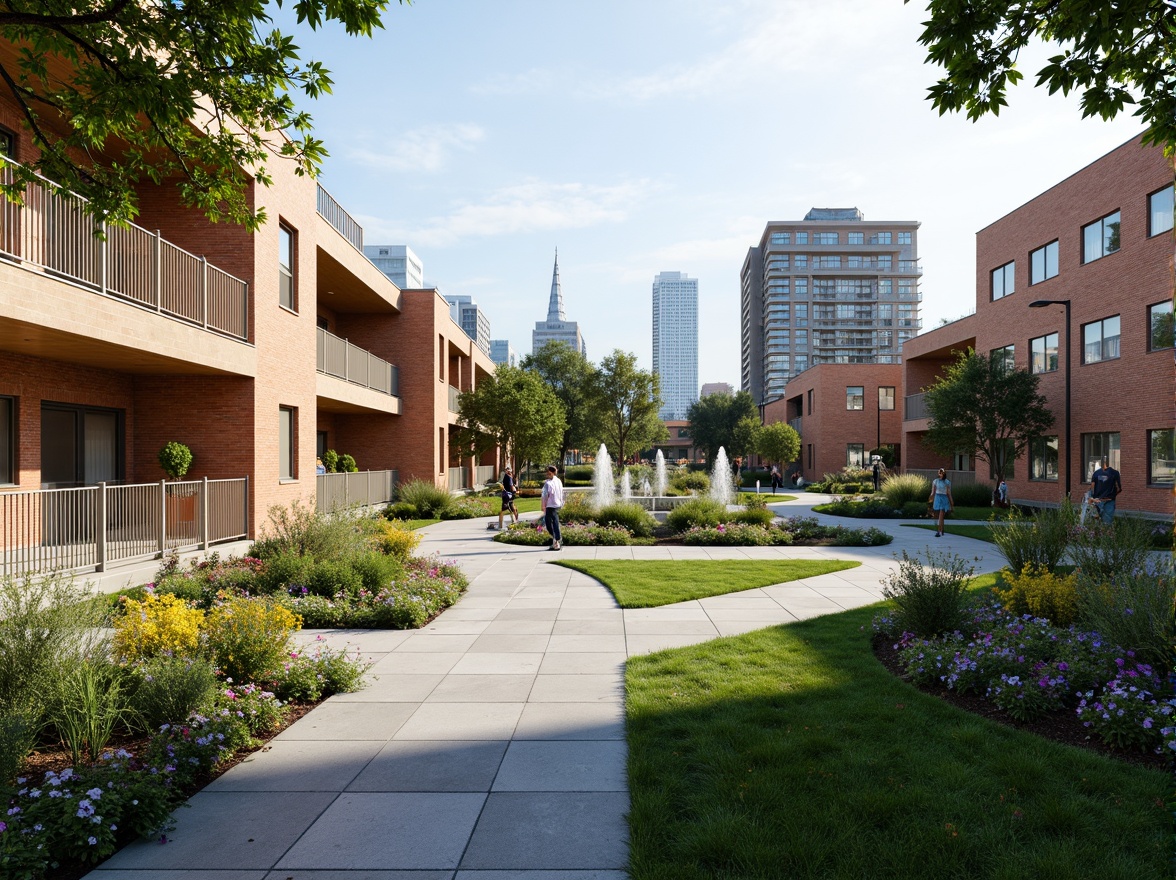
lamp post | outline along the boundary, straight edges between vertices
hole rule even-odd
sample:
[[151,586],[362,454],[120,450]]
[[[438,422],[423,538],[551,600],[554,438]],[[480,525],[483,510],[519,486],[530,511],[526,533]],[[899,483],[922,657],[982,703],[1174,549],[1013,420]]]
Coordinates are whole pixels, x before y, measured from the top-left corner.
[[1041,308],[1053,305],[1062,305],[1065,309],[1065,436],[1066,440],[1064,461],[1066,473],[1065,484],[1065,497],[1069,498],[1071,493],[1072,470],[1071,405],[1071,301],[1067,299],[1063,300],[1041,299],[1029,303],[1029,308]]

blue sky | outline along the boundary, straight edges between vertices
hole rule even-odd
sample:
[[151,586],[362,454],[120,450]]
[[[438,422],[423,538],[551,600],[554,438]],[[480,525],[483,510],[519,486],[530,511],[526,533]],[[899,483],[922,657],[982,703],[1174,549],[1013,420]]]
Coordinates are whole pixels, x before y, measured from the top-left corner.
[[[330,153],[319,180],[364,227],[367,244],[408,244],[423,260],[427,281],[448,294],[471,294],[490,317],[492,334],[527,354],[533,322],[545,318],[554,249],[558,246],[567,317],[580,322],[593,361],[620,347],[651,367],[651,283],[659,271],[682,271],[700,280],[699,380],[739,383],[739,271],[748,247],[756,244],[767,220],[800,219],[810,207],[859,207],[869,220],[919,220],[925,328],[972,310],[975,286],[974,233],[1142,130],[1134,119],[1082,120],[1076,102],[1022,85],[999,117],[972,124],[960,116],[939,116],[923,96],[937,76],[917,42],[924,10],[895,0],[604,0],[577,4],[554,0],[418,0],[386,11],[385,29],[372,40],[347,38],[340,29],[296,33],[304,55],[325,62],[335,81],[333,94],[308,105]],[[1042,46],[1020,65],[1030,83],[1048,52]]]

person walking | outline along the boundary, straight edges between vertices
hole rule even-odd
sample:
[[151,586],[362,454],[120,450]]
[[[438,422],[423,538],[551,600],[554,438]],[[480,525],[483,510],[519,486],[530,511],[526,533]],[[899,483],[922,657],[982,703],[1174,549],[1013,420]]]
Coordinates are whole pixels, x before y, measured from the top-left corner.
[[512,524],[518,524],[519,516],[514,500],[517,493],[517,488],[514,480],[512,467],[508,464],[504,469],[502,480],[501,504],[497,527],[500,531],[503,527],[505,513],[510,512]]
[[545,527],[551,537],[550,550],[557,551],[561,550],[561,534],[559,518],[559,509],[564,505],[564,492],[562,484],[557,475],[557,468],[553,465],[549,465],[546,470],[547,478],[542,487],[541,500],[541,508],[543,513]]
[[1107,525],[1112,524],[1115,512],[1117,495],[1122,492],[1120,472],[1110,466],[1108,458],[1104,456],[1101,461],[1101,467],[1095,471],[1092,476],[1091,503],[1096,505],[1103,523]]
[[779,469],[776,465],[772,465],[770,473],[772,493],[775,494],[783,485],[782,479]]
[[933,510],[937,516],[937,526],[936,537],[941,537],[944,532],[944,522],[946,513],[954,509],[954,503],[951,492],[951,482],[946,477],[945,469],[939,468],[936,479],[932,481],[932,491],[928,500],[933,506]]

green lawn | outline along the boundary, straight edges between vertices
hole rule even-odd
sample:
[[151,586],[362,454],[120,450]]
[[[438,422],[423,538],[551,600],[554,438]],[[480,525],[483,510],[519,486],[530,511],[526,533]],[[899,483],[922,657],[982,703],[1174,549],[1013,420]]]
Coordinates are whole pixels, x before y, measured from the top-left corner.
[[[540,511],[540,498],[534,497],[523,498],[521,497],[516,497],[515,502],[516,509],[520,514],[536,512]],[[488,499],[493,511],[493,515],[497,516],[501,508],[501,497],[498,496]]]
[[769,504],[796,500],[796,495],[778,494],[768,491],[764,491],[758,494],[744,490],[739,493],[738,503],[742,504],[747,503],[747,498],[759,498],[765,501]]
[[646,608],[757,588],[857,567],[861,563],[835,560],[731,560],[653,561],[623,560],[561,560],[555,563],[582,572],[598,580],[611,590],[622,608]]
[[[972,538],[992,543],[992,526],[985,524],[971,524],[959,525],[946,521],[944,527],[945,533]],[[902,526],[935,531],[937,526],[933,524],[914,524],[906,523]]]
[[631,851],[630,876],[636,880],[701,880],[715,878],[897,878],[912,880],[959,878],[1149,880],[1168,876],[1170,818],[1162,804],[1171,787],[1170,776],[1036,737],[964,712],[892,677],[871,655],[869,622],[875,609],[866,608],[628,660],[626,676]]

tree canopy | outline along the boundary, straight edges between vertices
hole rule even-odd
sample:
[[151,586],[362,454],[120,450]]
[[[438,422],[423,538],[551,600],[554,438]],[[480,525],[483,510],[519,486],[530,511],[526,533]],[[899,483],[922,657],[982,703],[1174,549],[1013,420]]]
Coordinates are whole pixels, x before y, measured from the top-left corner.
[[948,366],[946,374],[926,391],[925,400],[931,424],[923,442],[941,455],[951,456],[962,451],[990,464],[998,481],[1004,478],[1007,466],[1024,453],[1030,441],[1045,434],[1054,424],[1054,417],[1044,396],[1038,392],[1038,377],[1025,370],[1008,368],[1002,356],[985,356],[969,350]]
[[1176,142],[1176,91],[1171,74],[1176,63],[1176,12],[1171,3],[1152,0],[1029,0],[1013,3],[1003,0],[930,0],[920,43],[928,48],[928,60],[940,65],[946,73],[929,91],[928,97],[941,113],[964,111],[973,121],[989,113],[996,115],[1007,105],[1006,90],[1024,77],[1015,65],[1022,50],[1036,39],[1059,45],[1060,50],[1037,72],[1036,86],[1046,86],[1050,94],[1080,92],[1082,115],[1112,119],[1130,105],[1149,128],[1144,141],[1164,145],[1170,154]]
[[769,462],[779,464],[784,467],[798,459],[801,445],[800,435],[789,424],[782,422],[775,422],[761,427],[756,437],[756,452]]
[[740,391],[733,395],[717,394],[707,395],[691,405],[687,413],[690,435],[696,447],[702,449],[708,463],[713,463],[720,446],[732,451],[732,455],[743,453],[734,451],[739,442],[736,438],[736,427],[741,419],[749,418],[759,422],[758,411],[750,392]]
[[[322,141],[314,136],[311,115],[295,106],[294,91],[315,99],[331,90],[330,72],[317,61],[303,58],[291,37],[271,28],[270,4],[263,0],[148,2],[141,0],[4,0],[0,8],[0,86],[15,99],[38,152],[2,186],[8,197],[18,197],[35,171],[88,199],[86,210],[107,220],[126,221],[136,216],[136,183],[176,181],[184,204],[198,208],[214,221],[232,221],[253,229],[265,221],[264,212],[253,212],[247,193],[250,180],[269,185],[268,161],[276,157],[292,162],[297,174],[314,174],[327,153]],[[390,0],[294,0],[290,6],[299,21],[316,30],[330,22],[340,23],[350,36],[371,36]]]
[[594,421],[592,407],[592,393],[596,375],[595,367],[581,353],[564,341],[554,340],[547,343],[536,352],[523,358],[519,367],[538,374],[547,384],[562,404],[567,424],[560,441],[558,461],[563,462],[569,449],[584,448],[593,438]]
[[476,456],[499,447],[517,469],[518,461],[550,461],[556,455],[566,424],[562,405],[553,392],[536,373],[500,364],[493,375],[482,380],[473,391],[463,392],[459,397],[459,430],[456,437],[458,447]]
[[668,438],[668,432],[659,416],[661,397],[658,379],[653,373],[637,369],[635,355],[617,349],[603,359],[597,371],[592,393],[593,405],[593,417],[599,437],[618,462],[625,462],[630,455]]

